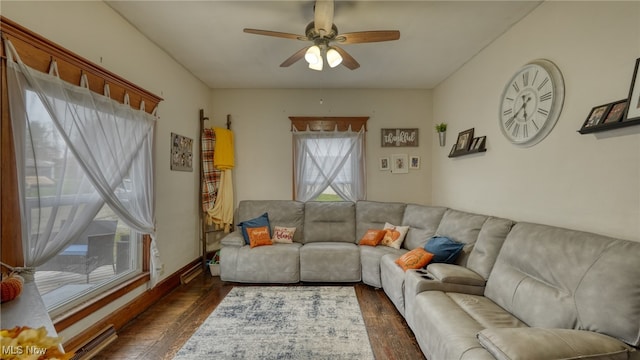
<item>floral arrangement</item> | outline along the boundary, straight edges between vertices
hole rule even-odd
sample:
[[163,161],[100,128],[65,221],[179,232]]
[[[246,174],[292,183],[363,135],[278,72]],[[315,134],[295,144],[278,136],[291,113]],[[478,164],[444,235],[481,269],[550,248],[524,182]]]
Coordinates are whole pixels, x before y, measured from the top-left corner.
[[436,132],[440,133],[442,132],[446,132],[447,128],[447,124],[445,123],[438,123],[440,124],[436,124],[435,127]]
[[51,359],[66,360],[71,359],[73,353],[63,353],[60,346],[61,342],[61,337],[49,337],[45,328],[41,327],[37,329],[24,326],[6,330],[0,330],[0,342],[1,348],[0,358],[8,360],[38,360]]

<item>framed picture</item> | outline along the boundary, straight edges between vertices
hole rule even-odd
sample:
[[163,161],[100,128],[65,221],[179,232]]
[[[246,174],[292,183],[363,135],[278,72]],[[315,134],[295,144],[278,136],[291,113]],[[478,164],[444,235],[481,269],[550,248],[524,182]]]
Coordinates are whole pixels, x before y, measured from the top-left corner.
[[455,145],[455,152],[461,152],[468,151],[470,148],[471,143],[473,139],[474,132],[474,128],[473,128],[466,130],[459,133],[458,136],[457,141]]
[[583,125],[584,128],[593,126],[597,125],[601,123],[605,117],[609,109],[611,104],[606,104],[597,106],[592,109],[589,114]]
[[418,139],[419,129],[415,128],[382,128],[381,131],[381,147],[418,147]]
[[474,138],[474,142],[472,143],[471,150],[475,150],[477,151],[481,150],[485,148],[486,138],[486,136],[482,136],[480,137]]
[[389,171],[390,169],[390,161],[389,157],[381,157],[379,160],[379,170],[384,171]]
[[479,139],[478,137],[474,137],[471,143],[469,150],[475,150]]
[[450,158],[454,153],[455,155],[456,149],[456,144],[454,144],[451,149],[449,155]]
[[624,121],[636,120],[640,120],[640,73],[639,69],[640,63],[640,57],[636,61],[636,62],[633,76],[629,93],[627,110]]
[[192,151],[193,143],[193,139],[173,133],[171,133],[171,153],[170,162],[171,170],[178,171],[193,171],[193,155]]
[[410,156],[409,163],[409,169],[419,169],[420,167],[420,157],[418,156]]
[[603,121],[603,123],[614,123],[619,122],[622,118],[626,109],[628,103],[627,99],[624,99],[610,104],[610,109]]
[[408,155],[406,154],[395,154],[391,156],[391,169],[392,173],[397,174],[408,173],[409,167]]

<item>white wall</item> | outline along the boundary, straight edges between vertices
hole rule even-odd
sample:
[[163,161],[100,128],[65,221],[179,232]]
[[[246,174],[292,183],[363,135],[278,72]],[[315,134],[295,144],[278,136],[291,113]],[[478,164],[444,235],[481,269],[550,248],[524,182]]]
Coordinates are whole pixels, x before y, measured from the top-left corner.
[[[640,2],[565,2],[544,3],[434,90],[434,122],[449,122],[448,140],[454,142],[458,132],[473,127],[477,135],[487,135],[487,153],[451,159],[447,158],[449,148],[433,147],[433,204],[527,221],[555,225],[640,241],[640,127],[630,128],[592,135],[579,135],[577,131],[593,107],[627,97],[636,59],[640,56]],[[532,148],[516,148],[505,139],[498,128],[499,99],[504,85],[515,71],[527,62],[538,58],[547,58],[556,63],[563,73],[566,89],[564,108],[556,126],[548,137]]]
[[[160,117],[156,130],[156,195],[157,243],[165,269],[163,279],[199,256],[197,197],[199,173],[197,167],[191,172],[181,172],[169,171],[170,132],[198,139],[199,108],[209,109],[211,90],[126,22],[115,12],[102,2],[91,1],[75,2],[24,2],[2,1],[2,15],[123,77],[163,98],[158,113]],[[62,335],[67,340],[101,318],[96,314],[64,331]],[[106,315],[131,299],[124,298],[100,311]],[[73,30],[72,23],[78,30]]]
[[[277,90],[269,89],[213,90],[212,101],[213,113],[208,115],[218,127],[225,123],[227,114],[231,114],[236,150],[236,168],[234,172],[236,202],[247,199],[292,199],[292,141],[289,116],[369,116],[366,144],[367,190],[369,200],[409,202],[427,204],[431,202],[430,181],[431,177],[430,154],[431,145],[436,136],[432,124],[431,90],[384,90],[294,89]],[[419,147],[395,148],[381,148],[381,128],[419,128]],[[419,170],[412,170],[407,174],[393,174],[378,170],[378,158],[393,154],[420,155],[422,164]]]

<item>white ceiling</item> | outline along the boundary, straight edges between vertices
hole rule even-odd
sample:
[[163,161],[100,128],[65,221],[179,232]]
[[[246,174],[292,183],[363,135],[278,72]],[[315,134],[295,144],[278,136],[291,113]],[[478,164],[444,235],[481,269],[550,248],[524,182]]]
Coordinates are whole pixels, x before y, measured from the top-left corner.
[[371,30],[400,30],[401,36],[398,41],[345,45],[341,46],[361,64],[361,68],[350,70],[343,66],[318,72],[308,69],[304,58],[286,69],[278,65],[309,43],[300,41],[244,33],[242,28],[252,28],[304,35],[305,26],[313,20],[313,0],[267,1],[218,1],[106,1],[109,5],[141,32],[211,88],[389,88],[428,89],[433,88],[536,7],[542,1],[397,1],[336,1],[334,22],[340,33]]

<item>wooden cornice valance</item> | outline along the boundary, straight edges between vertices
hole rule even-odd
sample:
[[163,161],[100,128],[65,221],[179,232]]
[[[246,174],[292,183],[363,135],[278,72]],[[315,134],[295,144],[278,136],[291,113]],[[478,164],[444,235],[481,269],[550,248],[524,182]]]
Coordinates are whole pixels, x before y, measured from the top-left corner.
[[295,117],[293,116],[288,118],[291,120],[291,130],[304,131],[308,129],[312,131],[331,131],[335,130],[337,125],[338,131],[348,131],[350,125],[353,132],[354,131],[359,131],[364,128],[365,132],[367,129],[366,124],[369,117]]
[[52,60],[56,60],[60,79],[79,86],[82,74],[86,74],[89,84],[89,89],[100,94],[104,94],[104,86],[108,83],[111,98],[124,104],[125,93],[129,95],[129,105],[136,109],[140,109],[140,103],[144,100],[146,112],[151,113],[162,99],[158,96],[99,66],[4,17],[0,15],[0,26],[3,42],[0,48],[0,54],[4,61],[6,57],[4,45],[4,37],[8,38],[16,49],[23,62],[31,68],[47,73]]

